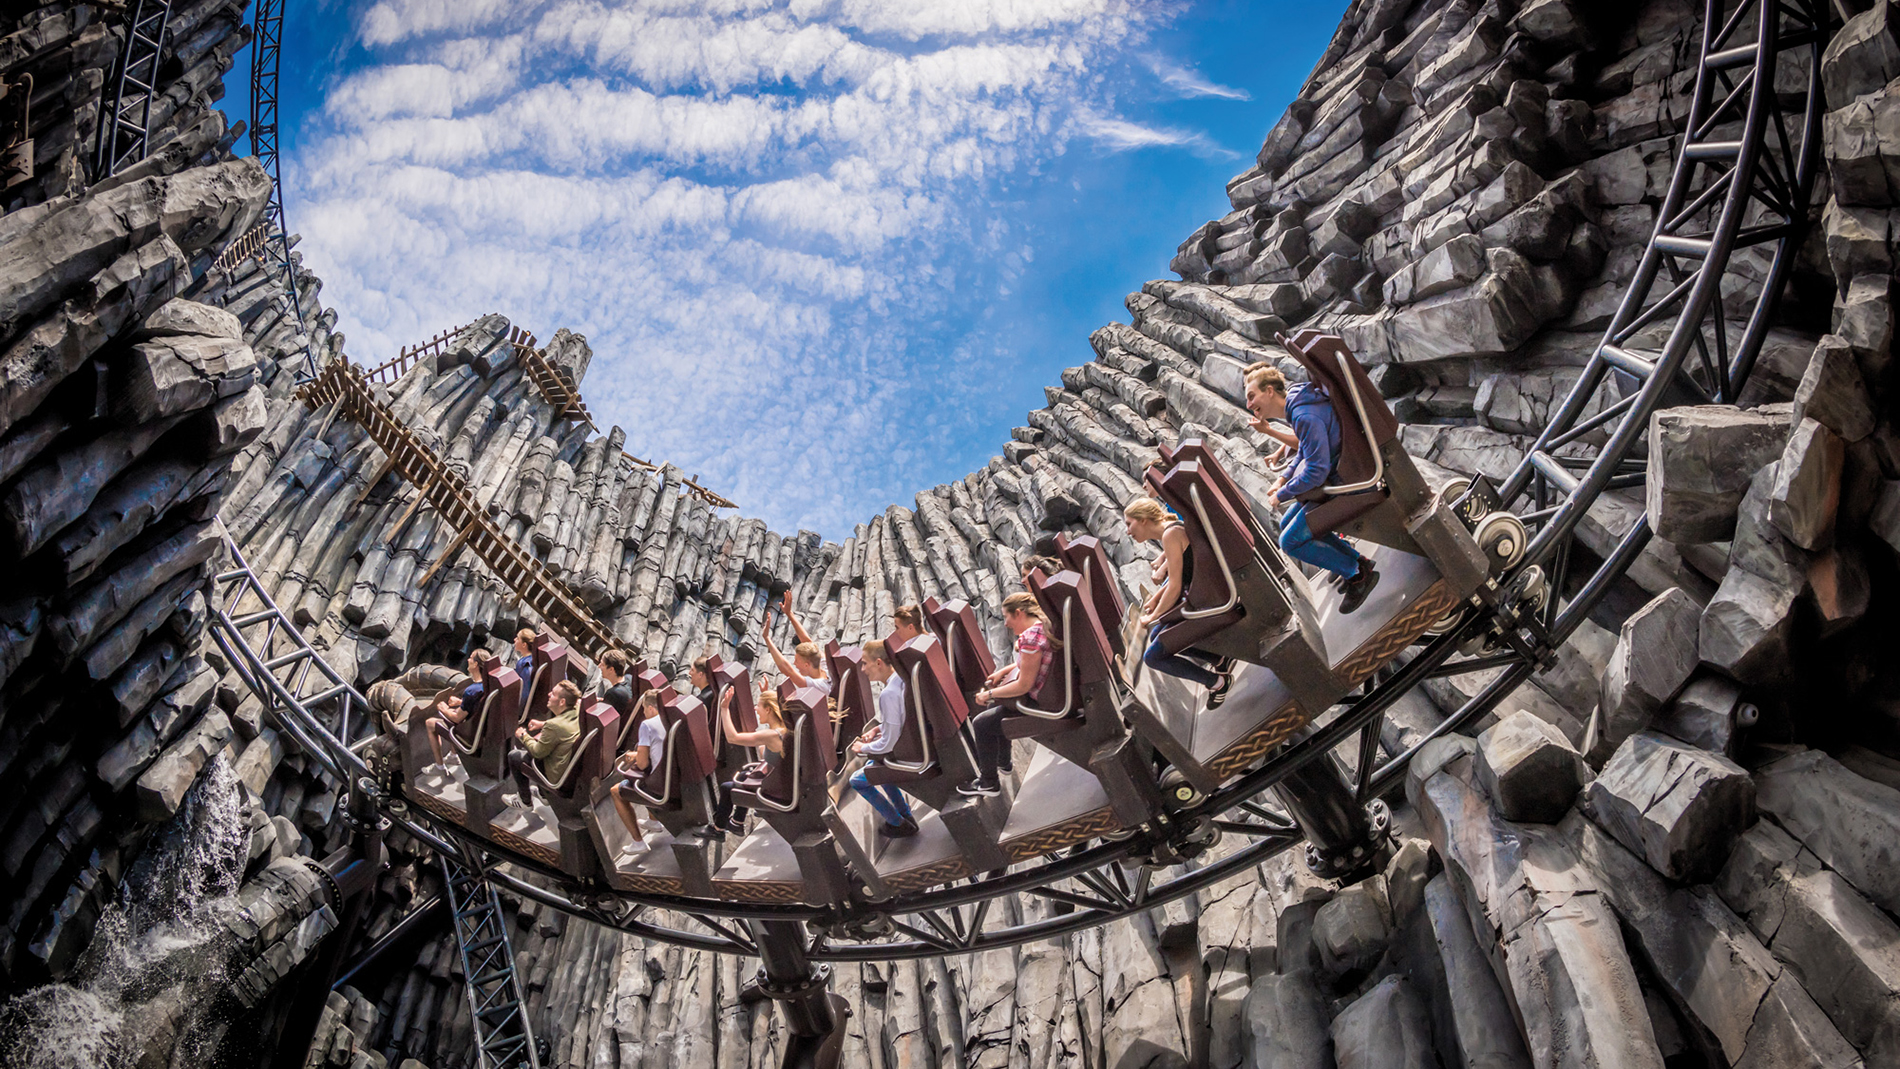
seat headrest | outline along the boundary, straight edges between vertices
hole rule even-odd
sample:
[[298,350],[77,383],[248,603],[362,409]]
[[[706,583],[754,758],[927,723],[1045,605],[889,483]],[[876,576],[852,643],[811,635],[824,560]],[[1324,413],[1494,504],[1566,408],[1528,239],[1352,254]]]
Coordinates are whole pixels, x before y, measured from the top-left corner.
[[1314,381],[1327,388],[1345,434],[1363,437],[1364,433],[1353,400],[1355,394],[1363,407],[1371,428],[1374,448],[1397,437],[1398,422],[1376,387],[1342,338],[1309,328],[1277,336],[1281,343],[1307,371]]
[[[721,696],[729,690],[732,694],[732,715],[735,728],[742,732],[755,732],[759,728],[754,696],[748,668],[735,662],[722,661],[715,656],[709,665],[718,692]],[[709,718],[717,718],[718,712],[716,708],[708,711]]]
[[[1052,577],[1036,573],[1031,575],[1029,583],[1063,648],[1051,651],[1057,658],[1071,653],[1075,659],[1077,680],[1082,683],[1095,682],[1108,676],[1113,662],[1113,646],[1091,600],[1085,593],[1081,574],[1071,570],[1065,570]],[[1065,614],[1069,621],[1069,633],[1062,628]]]
[[803,731],[810,733],[810,739],[816,750],[816,762],[812,767],[821,769],[828,774],[835,765],[836,757],[827,695],[817,687],[797,688],[788,681],[781,690],[786,722],[790,725],[798,725],[803,720]]
[[[1254,549],[1252,530],[1241,513],[1220,489],[1201,460],[1188,460],[1177,463],[1164,474],[1150,467],[1147,473],[1148,484],[1179,516],[1194,543],[1216,540],[1232,568],[1238,568]],[[1196,559],[1196,578],[1201,575],[1200,567],[1215,568],[1215,562]],[[1208,525],[1205,529],[1194,506],[1197,499],[1205,512]]]
[[913,680],[913,671],[920,692],[914,696],[919,708],[929,709],[934,717],[940,711],[950,717],[951,726],[961,724],[968,716],[968,707],[957,681],[952,674],[944,646],[934,635],[921,635],[893,654],[895,668],[909,688]]

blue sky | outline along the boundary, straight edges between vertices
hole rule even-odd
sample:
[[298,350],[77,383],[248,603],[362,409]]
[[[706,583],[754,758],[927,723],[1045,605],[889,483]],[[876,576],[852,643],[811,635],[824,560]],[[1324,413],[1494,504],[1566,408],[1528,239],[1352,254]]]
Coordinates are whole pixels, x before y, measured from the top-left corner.
[[[1244,169],[1336,28],[1345,2],[1133,4],[1120,0],[793,0],[680,0],[635,6],[604,0],[292,0],[286,31],[281,119],[289,221],[358,362],[375,362],[446,327],[498,310],[545,339],[563,325],[587,335],[596,355],[582,388],[598,420],[625,426],[630,452],[676,463],[781,530],[807,527],[837,538],[890,503],[983,465],[1066,367],[1090,359],[1089,331],[1124,314],[1122,297],[1165,271],[1176,245],[1204,221],[1226,213],[1224,182]],[[247,86],[234,77],[226,110],[247,114]]]

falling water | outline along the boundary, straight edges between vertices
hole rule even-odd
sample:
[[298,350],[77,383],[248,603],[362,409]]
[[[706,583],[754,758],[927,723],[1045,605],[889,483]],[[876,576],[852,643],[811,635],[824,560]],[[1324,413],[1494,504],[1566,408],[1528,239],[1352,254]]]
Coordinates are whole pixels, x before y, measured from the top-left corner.
[[101,915],[91,943],[67,982],[34,988],[0,1007],[0,1066],[33,1069],[129,1069],[134,1066],[199,1065],[209,1061],[200,1025],[221,984],[228,937],[224,922],[233,910],[246,859],[247,832],[234,773],[219,755],[191,789],[177,815],[153,836],[125,879],[120,899]]

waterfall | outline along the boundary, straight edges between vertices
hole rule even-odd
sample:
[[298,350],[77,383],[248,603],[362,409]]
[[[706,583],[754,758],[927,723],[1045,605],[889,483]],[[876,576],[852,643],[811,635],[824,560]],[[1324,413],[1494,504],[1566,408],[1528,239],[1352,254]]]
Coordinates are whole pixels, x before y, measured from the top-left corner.
[[90,944],[67,981],[29,990],[0,1007],[0,1066],[28,1069],[130,1069],[134,1066],[202,1065],[209,1059],[208,1013],[223,982],[229,936],[224,923],[233,910],[247,859],[247,830],[235,775],[222,755],[216,757],[187,795],[178,813],[152,836],[125,879],[119,900],[103,911]]

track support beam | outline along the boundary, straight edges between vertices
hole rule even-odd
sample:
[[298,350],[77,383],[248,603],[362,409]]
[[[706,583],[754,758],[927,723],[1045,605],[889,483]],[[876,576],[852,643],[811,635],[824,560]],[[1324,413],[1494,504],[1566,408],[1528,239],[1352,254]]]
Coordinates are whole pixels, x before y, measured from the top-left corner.
[[759,951],[762,967],[757,983],[758,994],[778,1002],[791,1034],[781,1064],[782,1069],[835,1069],[840,1065],[845,1025],[852,1012],[842,997],[829,991],[830,966],[814,966],[807,953],[807,943],[799,923],[780,921],[754,921],[750,923]]

